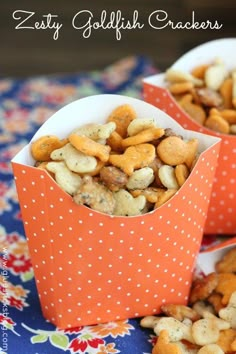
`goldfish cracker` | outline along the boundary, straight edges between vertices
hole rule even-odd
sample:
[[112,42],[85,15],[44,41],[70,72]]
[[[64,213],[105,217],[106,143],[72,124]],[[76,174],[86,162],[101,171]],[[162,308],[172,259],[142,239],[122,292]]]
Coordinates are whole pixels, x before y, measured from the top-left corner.
[[140,144],[147,143],[151,142],[163,136],[165,132],[163,128],[149,128],[144,130],[143,130],[135,135],[123,139],[122,144],[123,148],[125,148],[129,146],[132,146]]
[[205,74],[206,71],[209,66],[210,65],[204,64],[200,64],[202,65],[196,66],[196,67],[192,69],[191,74],[192,75],[197,78],[203,80],[204,80]]
[[222,330],[220,333],[218,341],[216,343],[223,351],[225,353],[230,353],[233,351],[232,346],[233,341],[236,339],[236,330],[235,330],[231,328],[230,329]]
[[186,143],[186,156],[185,163],[190,170],[191,170],[194,164],[198,151],[198,146],[199,144],[198,139],[193,138],[193,139],[188,140]]
[[232,292],[226,307],[223,307],[219,312],[219,317],[230,323],[230,327],[235,330],[236,330],[236,290]]
[[180,99],[179,104],[186,113],[190,115],[195,121],[202,125],[204,124],[206,117],[206,113],[202,107],[198,104],[193,103],[193,96],[190,94],[186,94],[188,95],[185,95]]
[[118,191],[113,193],[114,198],[116,202],[115,204],[114,215],[123,216],[128,216],[141,215],[144,208],[145,208],[146,204],[146,198],[142,195],[139,196],[135,198],[127,191],[123,189],[121,189]]
[[228,74],[226,68],[224,64],[221,60],[216,60],[214,64],[210,65],[206,70],[204,80],[205,78],[206,87],[216,91],[220,88]]
[[107,120],[107,122],[114,122],[116,125],[116,132],[124,139],[127,135],[127,129],[131,121],[135,119],[137,115],[135,111],[130,105],[126,104],[119,106],[115,109],[112,111]]
[[188,73],[178,70],[171,68],[166,71],[166,80],[172,83],[188,82],[192,82],[194,85],[195,86],[202,86],[203,82],[203,81]]
[[107,144],[110,146],[112,151],[118,153],[123,152],[124,150],[123,145],[122,147],[122,142],[123,140],[121,136],[115,131],[113,131],[107,140]]
[[178,189],[179,187],[175,174],[175,170],[173,166],[166,165],[162,165],[164,166],[161,166],[158,172],[159,177],[162,184],[162,185],[168,189]]
[[206,119],[205,124],[206,127],[217,132],[225,134],[229,134],[230,130],[230,127],[228,122],[218,114],[210,114],[210,116]]
[[155,345],[152,350],[152,354],[182,354],[182,352],[180,348],[175,343],[171,343],[169,338],[169,334],[167,330],[162,330],[160,333],[157,343]]
[[92,123],[86,124],[81,127],[74,129],[72,133],[77,135],[86,136],[91,139],[96,141],[105,140],[109,138],[112,133],[116,128],[116,124],[113,122],[109,122],[105,124],[98,124]]
[[196,353],[199,354],[224,354],[223,350],[221,349],[219,345],[215,344],[209,344],[204,346]]
[[188,92],[192,92],[190,91],[194,88],[194,84],[191,82],[181,82],[179,83],[175,83],[170,85],[168,88],[171,93],[177,95],[182,94]]
[[163,190],[163,191],[159,193],[157,202],[155,204],[154,209],[155,209],[161,206],[165,203],[176,194],[177,190],[178,189],[166,189],[168,190]]
[[63,147],[64,145],[68,143],[68,139],[66,139],[60,140],[57,136],[53,135],[46,135],[48,136],[43,136],[31,143],[31,153],[33,157],[36,161],[46,161],[50,160],[50,155],[53,150]]
[[130,193],[134,196],[132,197],[136,197],[140,195],[144,195],[147,201],[147,202],[152,203],[156,203],[158,199],[159,194],[163,192],[163,189],[159,188],[152,187],[148,187],[144,189],[138,189],[130,190]]
[[236,273],[236,248],[233,248],[231,249],[225,253],[225,254],[215,265],[216,271],[219,273]]
[[74,148],[70,143],[68,143],[60,149],[56,149],[52,152],[50,156],[52,160],[57,161],[65,161],[65,162],[67,166],[72,172],[81,173],[89,173],[94,171],[97,167],[97,159],[93,156],[88,156]]
[[161,310],[166,316],[171,317],[169,316],[173,317],[179,321],[183,322],[182,321],[187,318],[194,322],[200,318],[199,314],[193,309],[190,307],[183,305],[169,304],[165,304],[161,306]]
[[123,171],[129,176],[133,173],[135,169],[146,167],[154,160],[156,154],[155,153],[155,147],[151,144],[139,144],[137,145],[128,147],[123,154],[119,155],[110,155],[109,162],[113,165],[119,168]]
[[126,186],[129,190],[138,189],[146,189],[154,180],[154,174],[153,170],[150,167],[146,166],[148,167],[141,168],[133,172],[133,173],[129,178],[127,182]]
[[232,78],[233,82],[232,83],[232,103],[234,108],[236,109],[236,69],[232,74]]
[[70,135],[69,136],[69,140],[72,145],[79,151],[85,154],[86,155],[95,157],[99,158],[102,162],[107,162],[109,158],[109,154],[111,149],[110,146],[100,144],[85,136],[78,136],[78,135],[74,133]]
[[180,187],[185,183],[189,175],[189,171],[188,167],[184,164],[180,164],[175,167],[175,175],[177,182]]
[[187,155],[186,143],[181,138],[174,136],[169,136],[162,140],[157,147],[157,151],[158,155],[165,164],[172,166],[176,166],[176,165],[184,163],[186,159]]
[[232,102],[233,86],[233,82],[232,77],[227,77],[223,82],[219,90],[220,93],[223,99],[223,104],[225,109],[231,109],[233,106]]
[[63,161],[59,161],[55,162],[51,162],[47,163],[46,168],[51,173],[55,174],[55,179],[59,186],[66,192],[71,195],[73,195],[77,190],[81,184],[81,177],[77,174],[71,171],[66,165]]
[[144,130],[151,128],[157,128],[154,118],[141,118],[139,119],[135,119],[131,121],[127,129],[128,136],[133,136],[139,133]]

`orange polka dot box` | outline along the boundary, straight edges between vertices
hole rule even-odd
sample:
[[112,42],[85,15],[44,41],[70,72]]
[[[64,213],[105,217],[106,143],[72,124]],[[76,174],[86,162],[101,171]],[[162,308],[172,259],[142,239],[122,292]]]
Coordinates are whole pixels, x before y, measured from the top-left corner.
[[[12,162],[16,186],[43,314],[47,319],[61,328],[65,328],[100,323],[158,313],[163,302],[186,304],[191,283],[193,270],[201,243],[221,140],[217,137],[209,137],[197,132],[187,131],[165,113],[152,105],[140,100],[124,96],[104,94],[92,96],[81,99],[67,105],[51,116],[41,127],[29,143],[15,157]],[[169,154],[170,161],[165,161],[161,177],[163,185],[165,179],[173,183],[175,168],[171,159],[182,154],[178,150],[195,145],[196,158],[188,176],[179,187],[171,185],[160,186],[150,174],[152,164],[157,157],[157,151],[164,157],[165,151],[172,148],[175,140],[180,144],[181,148],[174,145],[176,152]],[[88,160],[82,167],[87,167],[91,158],[95,158],[97,165],[102,163],[104,169],[112,172],[112,189],[108,188],[105,183],[109,178],[101,180],[104,173],[80,173],[70,171],[72,161],[75,157],[75,151],[71,149],[67,160],[61,161],[69,144],[78,149]],[[49,158],[50,173],[32,157],[33,147],[39,145],[42,151],[46,145],[54,145],[47,141],[40,144],[40,139],[54,135],[64,147],[52,151]],[[153,191],[160,192],[162,203],[158,205],[158,199],[146,201],[144,188]],[[120,120],[123,126],[127,119],[131,120],[126,130],[133,136],[121,136],[121,130],[117,131]],[[122,179],[116,176],[117,170],[129,179],[121,186],[115,185]],[[63,164],[65,175],[56,175],[55,166]],[[113,151],[114,137],[119,137],[120,147],[118,152]],[[96,134],[105,128],[105,134],[90,142],[95,128]],[[79,175],[78,192],[71,192],[71,188],[76,184]],[[100,202],[107,207],[103,211],[97,207]],[[189,162],[189,152],[183,159]],[[65,181],[68,188],[62,188]],[[144,177],[140,184],[140,175]],[[82,138],[82,148],[79,143]]]
[[145,78],[143,82],[143,92],[145,101],[163,110],[185,128],[222,138],[221,148],[205,227],[205,234],[235,234],[236,230],[236,119],[236,38],[224,38],[204,43],[194,48],[182,56],[169,68],[165,72]]

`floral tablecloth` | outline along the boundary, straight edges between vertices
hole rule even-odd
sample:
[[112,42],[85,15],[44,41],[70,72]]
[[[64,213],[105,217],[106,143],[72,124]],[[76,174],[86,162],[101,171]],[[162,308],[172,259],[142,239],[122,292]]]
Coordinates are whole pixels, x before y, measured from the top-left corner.
[[[134,97],[141,98],[142,78],[157,72],[147,57],[128,57],[111,65],[103,70],[76,74],[46,76],[23,79],[4,78],[0,80],[0,215],[0,250],[1,254],[0,295],[1,299],[0,316],[0,354],[22,354],[83,353],[96,354],[121,353],[150,354],[154,343],[156,339],[152,331],[142,329],[139,324],[140,319],[130,319],[91,326],[82,327],[66,330],[61,330],[45,320],[42,314],[36,289],[33,271],[25,237],[10,161],[14,156],[31,138],[44,121],[62,106],[76,99],[90,95],[102,93],[117,93]],[[215,241],[213,236],[213,240],[208,238],[208,242]]]

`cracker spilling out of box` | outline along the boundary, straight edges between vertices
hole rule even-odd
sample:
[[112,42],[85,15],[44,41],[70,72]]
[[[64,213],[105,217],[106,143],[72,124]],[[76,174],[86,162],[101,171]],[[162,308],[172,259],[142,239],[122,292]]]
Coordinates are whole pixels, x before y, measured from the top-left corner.
[[[185,128],[204,133],[213,136],[217,136],[222,139],[221,148],[210,203],[209,209],[204,231],[207,234],[234,234],[236,231],[236,220],[235,216],[236,212],[236,136],[217,133],[207,128],[202,126],[188,116],[174,99],[167,89],[167,84],[165,80],[165,74],[161,73],[144,79],[143,84],[143,88],[144,98],[146,102],[150,103],[166,112]],[[189,72],[198,65],[211,63],[218,58],[222,60],[228,70],[233,70],[236,66],[236,38],[229,38],[225,39],[220,39],[205,43],[191,50],[185,54],[172,65],[171,67],[185,72]]]
[[192,275],[201,243],[220,145],[220,138],[210,137],[203,134],[185,130],[165,113],[150,104],[133,98],[116,95],[98,95],[88,97],[71,103],[54,114],[37,132],[32,141],[46,134],[54,134],[63,139],[75,128],[90,122],[103,123],[113,109],[122,104],[130,104],[137,112],[138,118],[151,117],[155,118],[158,125],[164,128],[171,128],[186,139],[195,138],[199,140],[199,158],[186,182],[171,199],[159,208],[147,214],[131,217],[110,216],[95,211],[85,206],[76,205],[70,195],[66,194],[44,170],[36,168],[30,153],[30,143],[17,154],[12,162],[22,215],[35,275],[37,287],[43,313],[47,319],[61,328],[92,324],[158,313],[162,304],[166,302],[177,303],[186,303],[191,285]]

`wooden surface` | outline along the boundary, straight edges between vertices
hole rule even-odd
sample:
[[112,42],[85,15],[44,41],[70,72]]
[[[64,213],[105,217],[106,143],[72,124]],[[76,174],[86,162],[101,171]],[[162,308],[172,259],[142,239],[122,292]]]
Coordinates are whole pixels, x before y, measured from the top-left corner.
[[[80,0],[54,1],[50,0],[44,1],[15,0],[7,1],[1,0],[0,5],[0,33],[1,39],[0,62],[0,76],[16,76],[21,77],[33,75],[82,71],[100,69],[126,56],[140,54],[150,57],[156,66],[164,70],[185,52],[199,44],[214,39],[225,37],[236,37],[236,0],[189,0],[145,0],[125,0],[113,1],[109,0],[91,1]],[[72,25],[72,19],[77,12],[88,9],[93,15],[93,21],[100,21],[102,10],[106,10],[107,14],[121,10],[124,19],[132,19],[134,11],[138,10],[138,22],[145,24],[142,29],[121,30],[121,40],[116,39],[115,30],[107,30],[103,29],[93,30],[89,38],[83,38],[82,30],[76,30]],[[213,24],[217,21],[224,26],[219,30],[208,29],[202,30],[190,30],[172,29],[170,25],[162,29],[153,29],[148,22],[149,15],[157,10],[161,10],[168,14],[168,19],[175,23],[191,21],[193,10],[195,15],[195,20],[199,22],[210,20]],[[53,30],[14,29],[19,22],[13,19],[12,15],[15,10],[24,10],[36,13],[27,21],[27,25],[33,26],[36,21],[42,21],[42,15],[53,14],[58,15],[57,21],[63,24],[57,40],[53,40]]]

